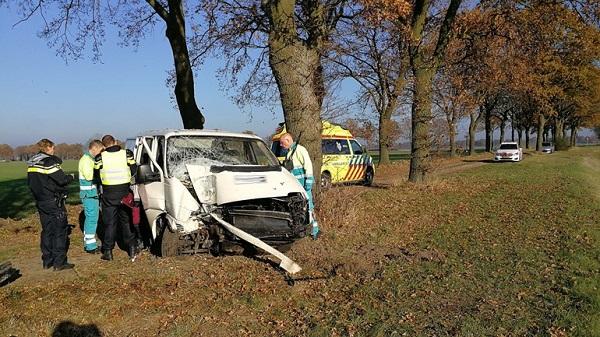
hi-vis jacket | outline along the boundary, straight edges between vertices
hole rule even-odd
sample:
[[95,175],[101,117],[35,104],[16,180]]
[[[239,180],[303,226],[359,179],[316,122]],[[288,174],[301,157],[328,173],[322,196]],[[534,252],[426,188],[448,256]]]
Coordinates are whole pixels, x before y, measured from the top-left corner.
[[44,201],[53,200],[59,196],[59,194],[66,193],[66,187],[74,178],[70,175],[66,175],[61,167],[62,161],[59,157],[40,152],[35,155],[27,162],[28,168],[28,184],[36,201]]
[[313,167],[310,157],[306,148],[299,144],[295,143],[290,147],[285,159],[290,159],[290,155],[292,155],[293,168],[291,172],[298,180],[303,187],[308,191],[312,189],[312,185],[314,184]]
[[78,168],[79,176],[80,194],[80,198],[93,198],[98,196],[97,187],[94,182],[94,169],[95,161],[88,151],[79,160]]
[[94,170],[98,170],[103,188],[103,193],[105,197],[109,197],[112,193],[116,196],[121,196],[127,194],[129,191],[129,187],[132,175],[135,174],[136,166],[133,154],[130,150],[123,150],[120,146],[116,145],[107,148],[95,158]]

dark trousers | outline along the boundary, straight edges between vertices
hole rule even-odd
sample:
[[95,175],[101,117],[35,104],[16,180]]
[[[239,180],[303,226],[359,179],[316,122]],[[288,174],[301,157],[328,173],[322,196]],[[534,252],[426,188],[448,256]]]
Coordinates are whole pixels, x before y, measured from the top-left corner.
[[130,227],[130,209],[121,203],[122,196],[121,198],[102,197],[102,218],[104,226],[104,236],[102,244],[102,250],[104,251],[113,249],[115,245],[115,242],[117,227],[120,227],[123,241],[127,248],[131,247],[134,243],[134,236]]
[[68,226],[66,210],[64,206],[58,206],[56,200],[50,200],[46,201],[38,201],[36,204],[40,217],[42,227],[41,238],[41,243],[42,259],[44,266],[48,267],[53,266],[57,267],[63,265],[67,262],[68,238]]

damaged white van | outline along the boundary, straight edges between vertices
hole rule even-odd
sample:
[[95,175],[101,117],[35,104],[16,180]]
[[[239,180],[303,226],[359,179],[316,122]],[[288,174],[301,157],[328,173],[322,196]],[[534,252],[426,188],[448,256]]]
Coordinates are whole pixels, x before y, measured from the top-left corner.
[[224,243],[251,244],[267,251],[273,247],[287,246],[307,234],[308,218],[307,199],[305,190],[288,171],[281,167],[277,159],[258,136],[207,130],[169,130],[153,132],[136,137],[133,148],[138,170],[135,180],[134,193],[141,203],[150,228],[153,244],[162,256],[168,256],[206,252],[218,254]]

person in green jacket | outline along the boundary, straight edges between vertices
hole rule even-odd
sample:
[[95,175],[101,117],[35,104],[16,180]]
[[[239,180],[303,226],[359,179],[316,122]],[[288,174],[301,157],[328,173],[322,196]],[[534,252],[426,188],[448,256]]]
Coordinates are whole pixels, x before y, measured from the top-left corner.
[[83,206],[85,218],[84,225],[84,250],[88,253],[94,254],[99,252],[96,239],[96,232],[99,215],[99,199],[97,187],[97,183],[94,176],[94,166],[95,162],[94,158],[105,148],[100,140],[94,140],[89,143],[88,151],[83,155],[79,161],[79,174],[80,196]]

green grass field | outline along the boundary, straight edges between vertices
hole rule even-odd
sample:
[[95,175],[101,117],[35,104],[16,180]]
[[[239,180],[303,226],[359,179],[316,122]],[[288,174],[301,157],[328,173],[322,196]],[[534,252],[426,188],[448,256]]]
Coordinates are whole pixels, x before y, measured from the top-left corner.
[[[27,184],[27,166],[25,162],[0,162],[0,218],[12,218],[17,219],[22,218],[34,212],[35,212],[35,204],[32,196]],[[69,185],[69,193],[68,204],[74,204],[79,202],[77,181]],[[67,160],[62,164],[63,170],[67,173],[77,173],[78,160]]]
[[[287,254],[303,267],[292,288],[281,273],[263,259],[232,256],[214,258],[206,255],[156,259],[145,253],[132,264],[121,251],[110,264],[82,252],[80,232],[75,233],[69,257],[76,265],[76,272],[42,272],[37,245],[37,218],[27,218],[20,222],[0,222],[0,254],[22,269],[25,276],[0,290],[0,335],[50,335],[60,322],[70,321],[81,326],[93,325],[105,336],[240,336],[549,336],[600,336],[600,147],[585,147],[549,155],[527,154],[523,163],[491,163],[484,160],[445,162],[451,168],[465,163],[464,170],[449,170],[418,186],[399,180],[370,187],[341,185],[324,192],[318,213],[324,235],[317,241],[306,239],[297,242]],[[408,165],[392,165],[379,171],[380,178],[405,177]],[[78,207],[70,207],[70,218],[75,220]]]

